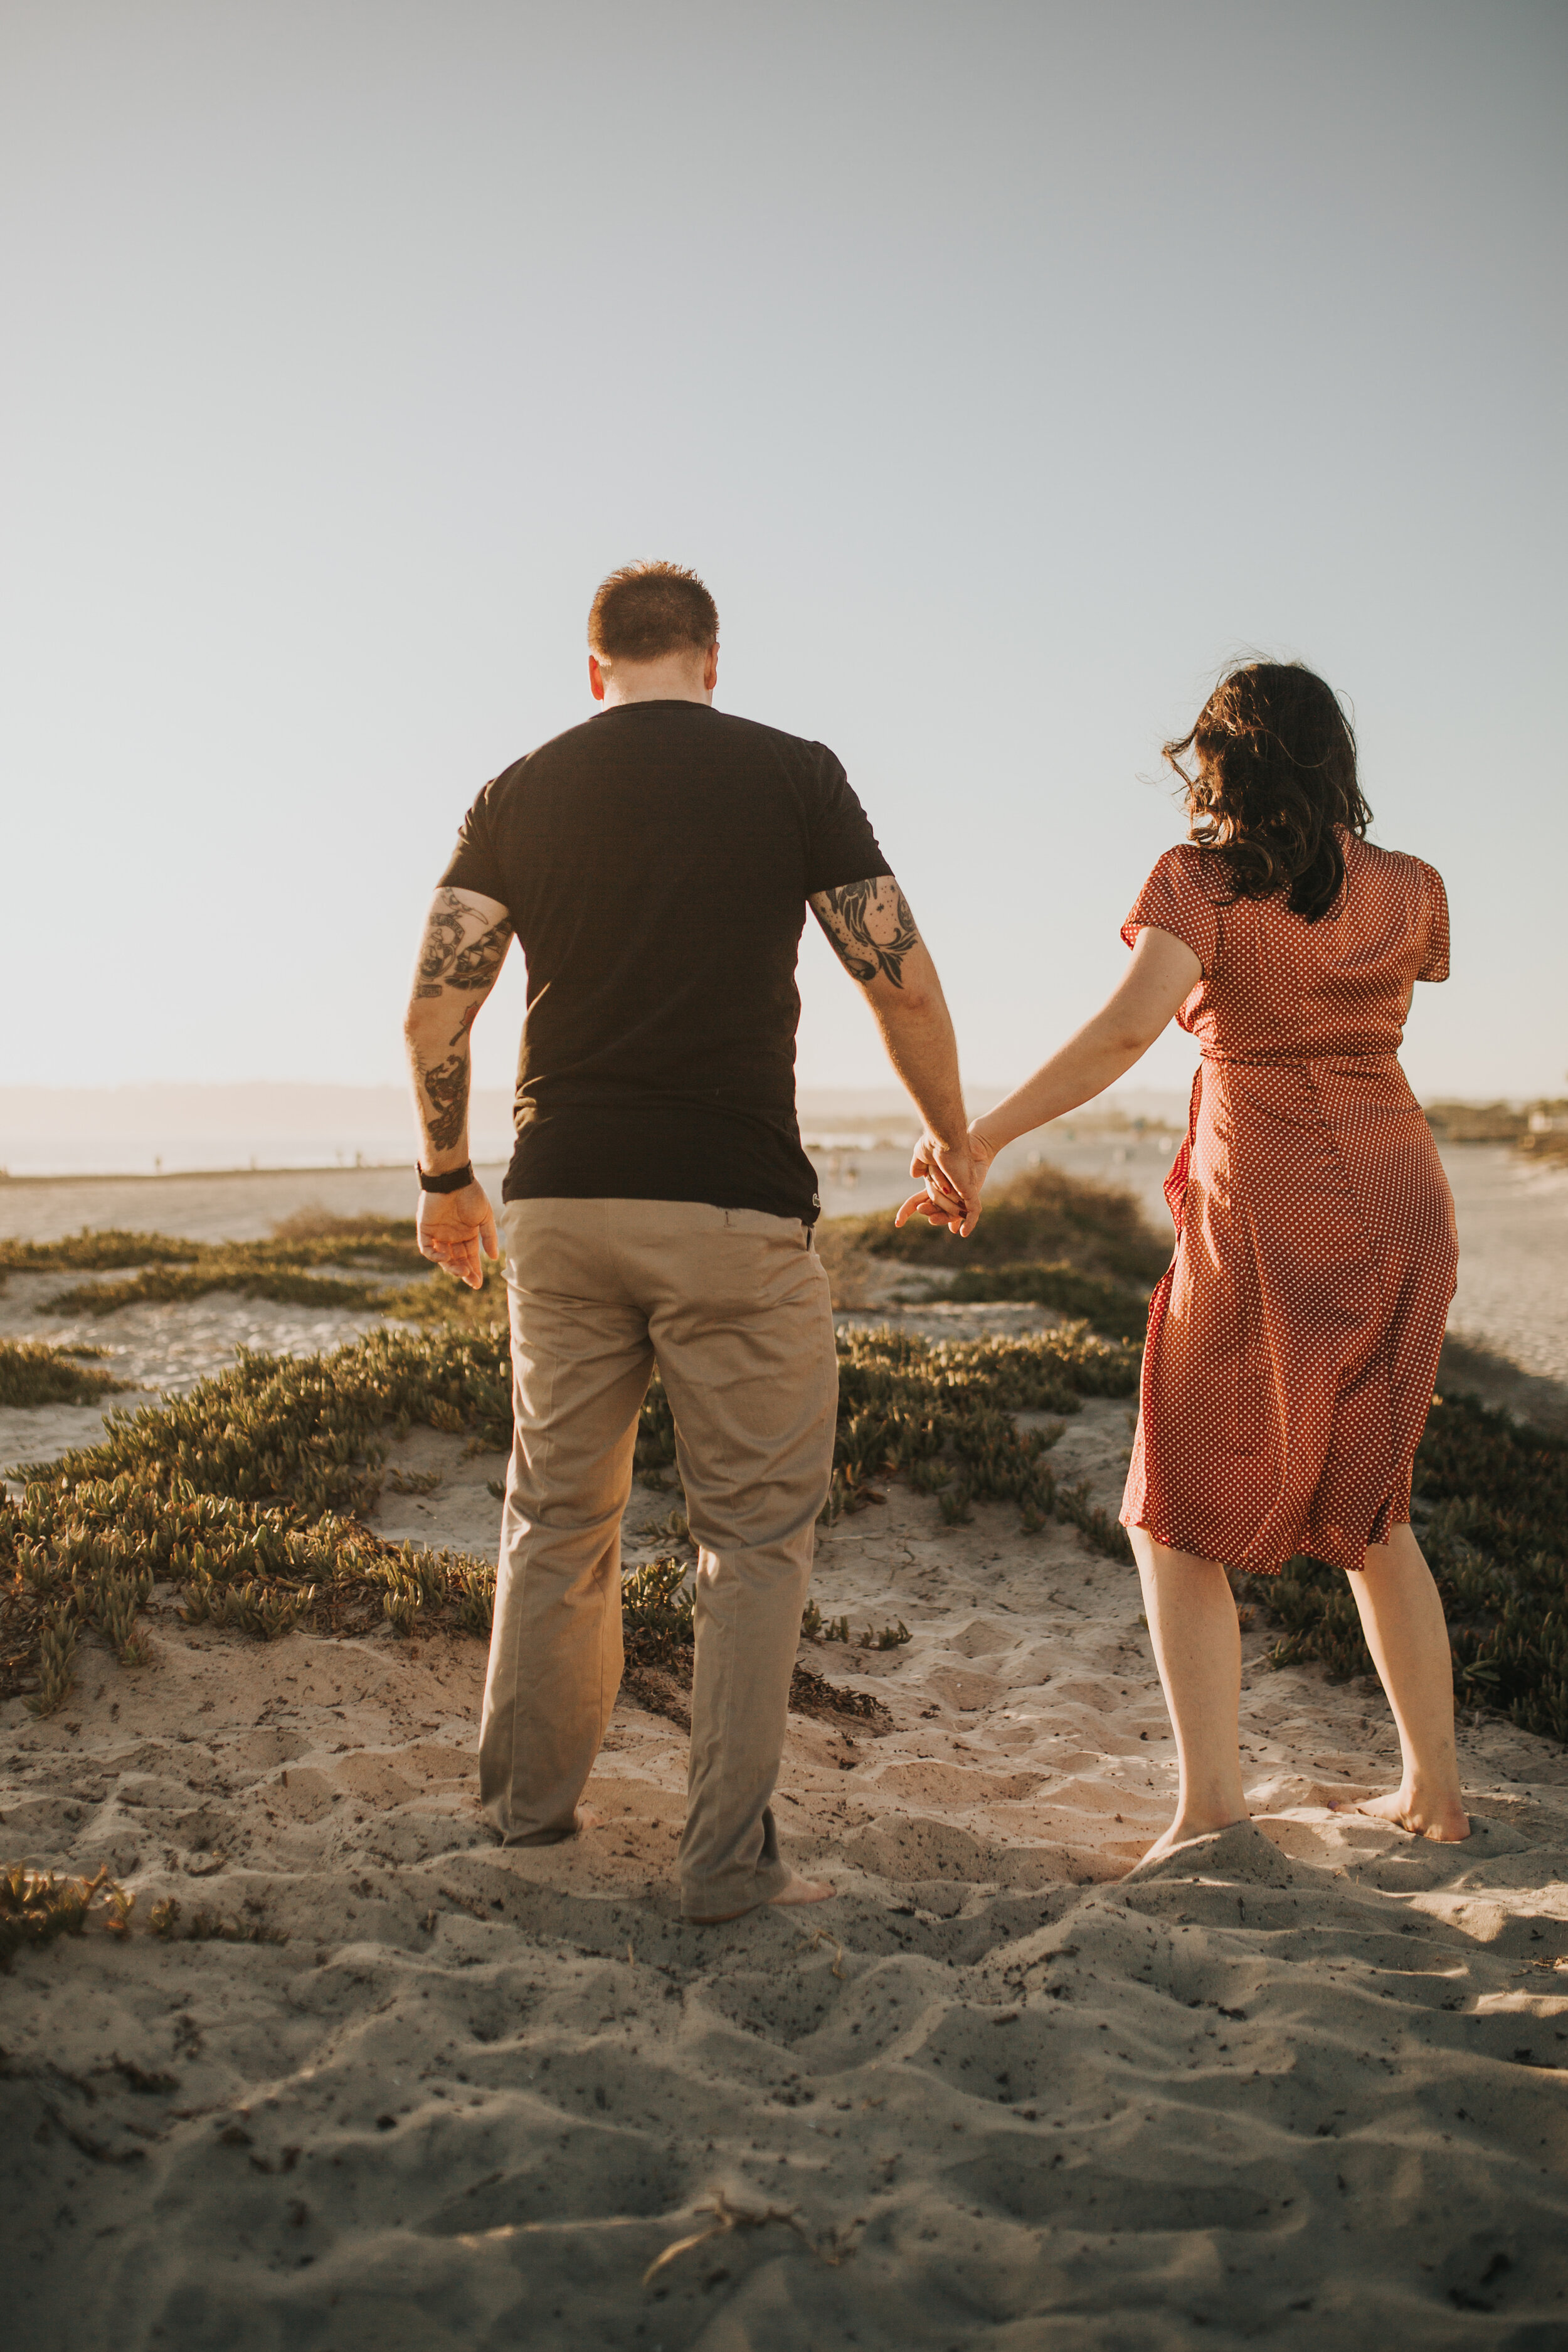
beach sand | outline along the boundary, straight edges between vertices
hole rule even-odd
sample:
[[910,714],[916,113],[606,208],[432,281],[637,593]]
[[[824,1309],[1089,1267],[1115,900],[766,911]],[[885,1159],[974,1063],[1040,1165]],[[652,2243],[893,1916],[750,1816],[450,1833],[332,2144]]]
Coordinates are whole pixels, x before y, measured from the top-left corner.
[[[1262,1625],[1248,1628],[1242,1739],[1254,1822],[1124,1876],[1168,1817],[1175,1764],[1132,1575],[1059,1525],[1029,1538],[1010,1507],[979,1505],[964,1528],[897,1482],[821,1537],[814,1594],[826,1615],[911,1629],[898,1649],[803,1643],[802,1662],[887,1703],[889,1731],[792,1717],[776,1811],[789,1859],[835,1883],[833,1902],[700,1931],[679,1921],[673,1869],[685,1775],[679,1727],[622,1701],[588,1792],[599,1826],[551,1851],[501,1852],[478,1813],[472,1752],[485,1650],[465,1637],[251,1640],[181,1624],[169,1590],[154,1596],[151,1664],[125,1670],[89,1635],[62,1715],[0,1706],[0,1844],[7,1860],[116,1877],[138,1897],[127,1938],[100,1928],[19,1956],[0,1986],[8,2343],[25,2352],[109,2346],[184,2352],[416,2352],[457,2346],[804,2352],[845,2346],[1020,2352],[1258,2344],[1558,2350],[1568,2335],[1568,1757],[1489,1717],[1460,1729],[1478,1832],[1461,1847],[1421,1844],[1342,1809],[1394,1778],[1394,1731],[1375,1687],[1267,1665]],[[435,1491],[384,1494],[387,1534],[491,1551],[503,1458],[425,1429],[391,1457]],[[1052,1451],[1056,1475],[1114,1507],[1132,1430],[1126,1402],[1090,1400]],[[627,1557],[653,1557],[672,1498],[635,1490]],[[1029,1309],[942,1309],[918,1320],[931,1330],[1019,1328]],[[145,1932],[154,1902],[180,1904],[174,1941]],[[217,1924],[262,1940],[179,1939]]]

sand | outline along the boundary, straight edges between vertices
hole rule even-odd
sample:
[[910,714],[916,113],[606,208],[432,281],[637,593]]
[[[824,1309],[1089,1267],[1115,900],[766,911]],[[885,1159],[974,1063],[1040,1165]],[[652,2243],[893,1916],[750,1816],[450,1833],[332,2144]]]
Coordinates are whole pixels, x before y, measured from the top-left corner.
[[[128,1939],[100,1930],[19,1957],[0,1987],[8,2337],[18,2352],[115,2347],[391,2352],[492,2346],[716,2352],[1220,2346],[1568,2347],[1568,1758],[1488,1718],[1461,1727],[1478,1834],[1459,1848],[1423,1845],[1338,1808],[1390,1781],[1395,1742],[1376,1689],[1266,1665],[1263,1628],[1249,1628],[1242,1737],[1255,1822],[1124,1876],[1167,1816],[1174,1764],[1132,1575],[1058,1526],[1030,1538],[1001,1505],[949,1529],[932,1502],[897,1485],[822,1538],[814,1594],[856,1630],[901,1617],[913,1638],[894,1651],[803,1644],[805,1663],[888,1704],[886,1736],[792,1717],[777,1811],[790,1858],[836,1884],[832,1903],[701,1931],[680,1923],[671,1863],[682,1812],[684,1740],[672,1722],[623,1704],[589,1789],[600,1826],[548,1853],[500,1852],[478,1814],[471,1752],[485,1654],[468,1638],[249,1641],[182,1625],[160,1591],[149,1666],[125,1670],[90,1636],[62,1716],[0,1706],[0,1843],[6,1859],[87,1873],[104,1862],[138,1899]],[[488,1551],[502,1459],[423,1430],[393,1459],[440,1485],[383,1500],[385,1532]],[[1052,1466],[1114,1502],[1131,1433],[1127,1404],[1099,1400],[1066,1425]],[[265,1941],[161,1941],[143,1930],[152,1905],[167,1898]],[[650,1556],[672,1497],[637,1489],[627,1555]],[[1027,1309],[935,1309],[928,1329],[1015,1328]]]

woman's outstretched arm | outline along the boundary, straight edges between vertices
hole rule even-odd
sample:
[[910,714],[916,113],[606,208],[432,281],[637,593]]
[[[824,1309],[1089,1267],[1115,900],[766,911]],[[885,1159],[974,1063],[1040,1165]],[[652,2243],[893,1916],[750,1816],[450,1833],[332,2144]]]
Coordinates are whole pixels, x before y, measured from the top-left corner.
[[[1163,1030],[1203,975],[1199,958],[1184,940],[1155,927],[1140,930],[1124,978],[1100,1011],[1029,1078],[994,1108],[972,1123],[970,1131],[977,1170],[984,1171],[1005,1144],[1093,1098],[1136,1064]],[[930,1174],[928,1192],[907,1200],[897,1215],[900,1225],[917,1211],[958,1231],[935,1170],[924,1170],[918,1150],[913,1172]]]
[[1100,1011],[1032,1076],[972,1126],[992,1157],[1012,1140],[1092,1099],[1132,1067],[1165,1028],[1203,975],[1198,958],[1186,943],[1171,933],[1151,927],[1140,930],[1124,978]]

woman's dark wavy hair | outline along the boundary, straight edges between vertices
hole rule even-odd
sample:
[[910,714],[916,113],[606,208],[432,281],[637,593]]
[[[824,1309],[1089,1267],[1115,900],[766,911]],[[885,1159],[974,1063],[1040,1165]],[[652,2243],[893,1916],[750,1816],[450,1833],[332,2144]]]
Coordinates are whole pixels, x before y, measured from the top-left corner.
[[[1373,814],[1358,786],[1354,733],[1330,686],[1301,664],[1257,661],[1237,668],[1216,687],[1187,736],[1163,745],[1163,756],[1188,788],[1194,841],[1211,850],[1226,866],[1234,898],[1263,899],[1287,890],[1289,909],[1314,923],[1332,909],[1344,882],[1344,858],[1335,827],[1363,838]],[[1181,762],[1189,752],[1196,761],[1193,774]]]

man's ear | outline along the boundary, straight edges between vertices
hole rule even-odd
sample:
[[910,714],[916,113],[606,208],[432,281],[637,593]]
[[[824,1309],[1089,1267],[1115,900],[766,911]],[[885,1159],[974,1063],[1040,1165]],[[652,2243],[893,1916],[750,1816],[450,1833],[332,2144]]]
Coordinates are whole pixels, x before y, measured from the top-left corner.
[[605,680],[604,671],[596,656],[590,653],[588,658],[588,675],[591,696],[597,702],[603,702],[605,695]]
[[702,683],[704,692],[710,695],[715,691],[718,677],[719,647],[716,641],[709,650],[705,665]]

